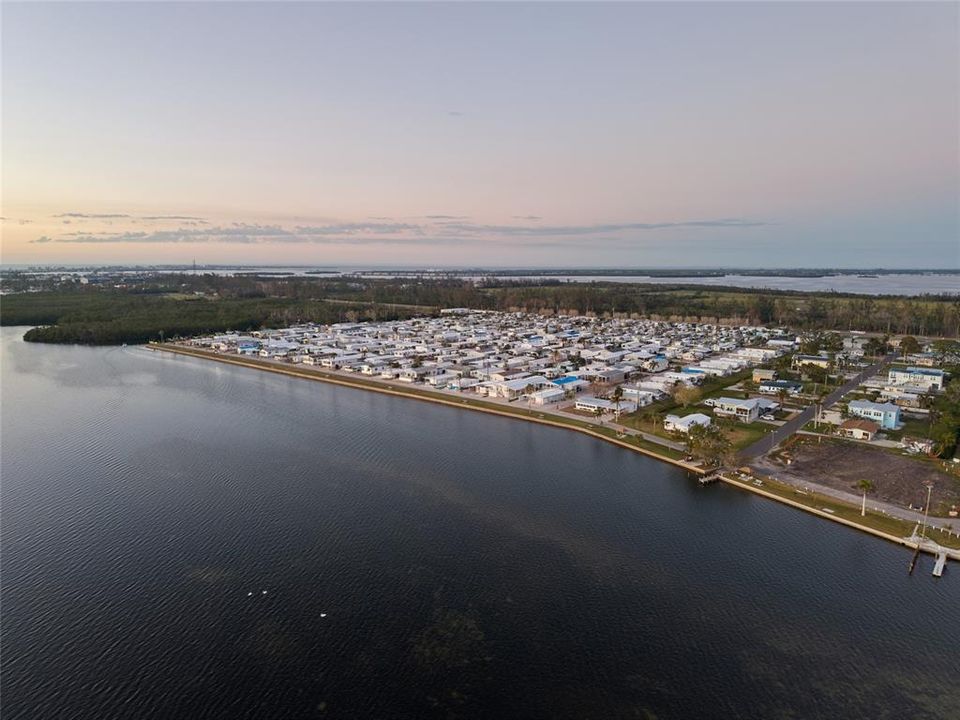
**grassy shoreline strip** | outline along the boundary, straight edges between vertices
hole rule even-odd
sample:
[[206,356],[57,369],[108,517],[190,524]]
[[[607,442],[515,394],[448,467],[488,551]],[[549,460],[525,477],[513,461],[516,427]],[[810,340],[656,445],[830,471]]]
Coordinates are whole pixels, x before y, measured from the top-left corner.
[[398,389],[380,382],[331,374],[320,371],[286,367],[249,358],[220,355],[206,351],[169,345],[147,345],[149,349],[162,351],[272,372],[278,374],[429,402],[501,416],[576,431],[676,466],[699,475],[705,474],[706,470],[665,454],[672,451],[668,448],[652,448],[653,444],[638,438],[632,443],[617,438],[615,431],[592,427],[589,423],[554,416],[550,419],[530,412],[505,408],[469,398],[456,399],[413,388]]
[[[865,518],[860,517],[860,509],[831,497],[819,495],[798,493],[794,487],[765,478],[762,486],[756,486],[751,482],[731,478],[722,474],[719,479],[730,485],[808,512],[815,515],[870,534],[896,544],[915,549],[915,544],[907,541],[914,528],[914,523],[869,511]],[[953,537],[947,538],[939,537],[937,532],[929,531],[927,537],[947,549],[949,557],[960,560],[960,539]],[[926,548],[921,549],[926,552],[931,552]],[[892,534],[900,531],[902,535]]]

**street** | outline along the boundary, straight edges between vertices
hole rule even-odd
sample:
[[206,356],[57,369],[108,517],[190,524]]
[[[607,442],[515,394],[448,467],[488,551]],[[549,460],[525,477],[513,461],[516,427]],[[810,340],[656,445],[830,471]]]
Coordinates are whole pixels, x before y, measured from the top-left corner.
[[[772,450],[783,441],[795,433],[814,417],[816,410],[816,405],[810,405],[793,418],[777,429],[741,451],[739,456],[744,460],[748,460],[764,455]],[[895,354],[889,354],[875,364],[864,369],[853,378],[833,391],[823,399],[822,407],[828,407],[839,401],[842,396],[856,388],[867,377],[877,374],[894,359]]]

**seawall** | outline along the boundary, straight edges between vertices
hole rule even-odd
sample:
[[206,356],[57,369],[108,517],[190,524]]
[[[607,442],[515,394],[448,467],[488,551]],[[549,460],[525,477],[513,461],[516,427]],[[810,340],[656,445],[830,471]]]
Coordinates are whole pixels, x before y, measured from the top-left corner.
[[378,381],[355,382],[346,377],[331,375],[327,373],[290,368],[248,358],[226,356],[202,350],[169,345],[147,345],[148,349],[195,357],[300,378],[433,403],[529,422],[575,431],[676,466],[701,476],[707,472],[699,467],[620,440],[586,428],[556,420],[479,405],[469,398],[454,400],[420,391],[398,389],[391,386],[373,384]]
[[[316,371],[282,366],[270,362],[235,356],[226,356],[203,350],[172,345],[147,345],[148,349],[193,357],[300,378],[432,403],[575,431],[673,465],[698,475],[705,475],[707,471],[684,462],[594,431],[588,428],[519,412],[514,412],[478,405],[476,401],[466,398],[455,400],[432,394],[427,391],[398,389],[372,380],[360,382],[347,377]],[[719,479],[730,485],[807,512],[817,516],[870,534],[890,542],[910,548],[917,547],[906,538],[899,537],[764,490],[760,487],[731,479],[722,474]],[[960,550],[944,548],[951,559],[960,560]],[[920,548],[927,553],[932,551],[928,548]]]

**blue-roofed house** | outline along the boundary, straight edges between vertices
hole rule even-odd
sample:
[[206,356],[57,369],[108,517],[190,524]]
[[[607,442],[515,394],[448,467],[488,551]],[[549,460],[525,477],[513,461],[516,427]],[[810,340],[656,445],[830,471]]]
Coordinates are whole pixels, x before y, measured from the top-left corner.
[[585,388],[589,387],[590,383],[587,381],[575,376],[564,376],[553,380],[552,382],[564,390],[575,393],[579,393]]
[[894,430],[900,428],[900,407],[890,403],[879,403],[863,400],[853,400],[848,405],[848,411],[852,415],[874,421],[883,429]]

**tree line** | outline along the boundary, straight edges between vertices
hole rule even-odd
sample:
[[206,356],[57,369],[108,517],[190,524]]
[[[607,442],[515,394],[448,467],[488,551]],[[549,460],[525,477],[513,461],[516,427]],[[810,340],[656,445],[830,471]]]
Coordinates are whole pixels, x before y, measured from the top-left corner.
[[183,335],[231,329],[242,330],[301,321],[334,322],[346,319],[382,319],[406,316],[413,310],[426,315],[450,307],[557,314],[588,314],[733,324],[763,324],[789,327],[796,331],[845,330],[960,338],[960,297],[946,296],[911,298],[798,293],[781,291],[601,282],[515,281],[491,278],[478,282],[457,278],[430,279],[243,275],[155,275],[119,286],[65,284],[50,291],[7,294],[0,305],[0,325],[48,325],[30,334],[30,340],[99,344],[150,340],[160,331]]
[[86,293],[37,293],[7,296],[0,305],[0,325],[35,325],[25,335],[25,340],[35,342],[105,345],[128,343],[143,343],[156,340],[199,335],[230,330],[246,331],[267,327],[281,327],[303,322],[328,323],[399,319],[411,316],[409,311],[368,304],[335,303],[318,300],[303,300],[287,298],[265,298],[173,299],[162,295],[138,294],[113,291]]

